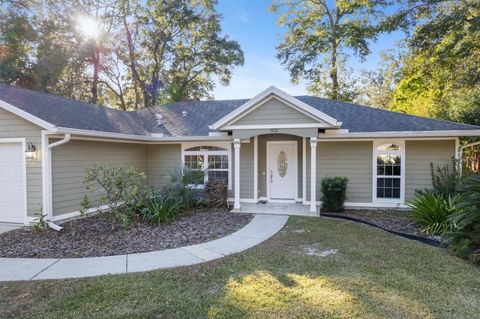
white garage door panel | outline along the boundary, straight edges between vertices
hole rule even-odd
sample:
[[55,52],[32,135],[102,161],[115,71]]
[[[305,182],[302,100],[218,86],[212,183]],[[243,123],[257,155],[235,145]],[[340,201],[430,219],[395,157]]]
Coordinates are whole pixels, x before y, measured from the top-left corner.
[[25,214],[25,199],[24,160],[23,143],[0,143],[0,222],[24,223]]

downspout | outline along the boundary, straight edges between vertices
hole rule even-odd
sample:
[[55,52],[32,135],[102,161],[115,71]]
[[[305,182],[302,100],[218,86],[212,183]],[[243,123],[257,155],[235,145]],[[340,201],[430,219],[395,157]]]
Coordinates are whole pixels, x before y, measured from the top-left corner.
[[51,153],[52,149],[58,146],[65,144],[69,142],[71,138],[71,133],[66,133],[63,139],[51,144],[48,144],[48,136],[46,136],[46,146],[44,155],[46,159],[46,172],[45,176],[46,180],[45,186],[47,186],[46,192],[47,196],[45,205],[44,209],[46,210],[47,221],[47,225],[51,228],[57,231],[61,231],[63,228],[50,220],[53,219],[53,210],[52,205],[53,207],[52,201],[53,203],[52,194],[52,168]]

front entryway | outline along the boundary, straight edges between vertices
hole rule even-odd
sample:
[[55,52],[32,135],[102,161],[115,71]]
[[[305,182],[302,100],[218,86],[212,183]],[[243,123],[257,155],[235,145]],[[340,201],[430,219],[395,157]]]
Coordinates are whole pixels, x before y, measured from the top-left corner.
[[267,144],[267,182],[266,180],[268,196],[270,200],[295,200],[298,193],[298,180],[297,141],[268,141]]
[[25,169],[23,145],[21,142],[4,142],[0,141],[0,222],[17,223],[23,223],[25,218]]

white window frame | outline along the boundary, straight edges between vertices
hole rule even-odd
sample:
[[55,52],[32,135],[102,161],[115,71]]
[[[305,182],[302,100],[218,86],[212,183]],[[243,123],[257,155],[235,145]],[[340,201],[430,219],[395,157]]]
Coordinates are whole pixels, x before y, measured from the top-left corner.
[[[182,143],[181,162],[183,168],[185,164],[185,155],[204,155],[204,164],[202,170],[208,171],[208,155],[228,155],[228,190],[232,190],[232,149],[231,143],[227,142],[190,142],[186,143]],[[188,151],[186,150],[195,147],[201,147],[203,146],[208,146],[224,148],[226,150],[220,150],[210,151],[206,150],[198,151]],[[198,189],[203,189],[205,185],[208,180],[208,172],[204,178],[204,185],[191,185]]]
[[[372,175],[372,202],[375,203],[403,204],[405,203],[405,164],[406,160],[405,155],[405,140],[399,139],[382,139],[380,140],[374,140],[373,143]],[[401,165],[400,166],[401,171],[400,178],[400,198],[377,198],[377,157],[380,155],[393,155],[400,156]],[[384,144],[394,144],[399,146],[401,148],[398,150],[378,150],[379,145],[380,146]]]

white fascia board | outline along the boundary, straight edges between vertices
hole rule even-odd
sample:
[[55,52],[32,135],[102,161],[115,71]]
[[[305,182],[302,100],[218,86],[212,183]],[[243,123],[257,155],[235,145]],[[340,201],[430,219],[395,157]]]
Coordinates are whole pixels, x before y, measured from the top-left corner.
[[337,127],[341,127],[341,122],[338,122],[337,120],[301,101],[274,86],[270,86],[270,87],[260,93],[241,106],[210,126],[209,125],[209,129],[216,130],[232,121],[243,114],[249,109],[253,107],[257,104],[261,102],[266,98],[271,95],[275,96],[288,102],[302,110],[324,121],[332,126]]
[[44,129],[51,131],[55,131],[55,125],[54,125],[39,118],[25,111],[21,110],[21,109],[2,100],[0,100],[0,108],[2,108],[9,112],[18,116]]
[[67,128],[63,127],[60,127],[56,129],[55,133],[69,133],[73,135],[80,136],[101,138],[105,138],[125,140],[132,140],[137,141],[152,142],[187,141],[217,140],[223,141],[228,140],[232,140],[232,136],[182,136],[178,137],[172,136],[165,136],[161,137],[157,136],[146,136],[140,135],[119,133],[88,130]]
[[283,124],[261,125],[229,125],[222,127],[223,129],[230,130],[241,130],[262,129],[287,129],[310,128],[331,128],[331,126],[327,124],[319,123],[317,124]]
[[383,138],[387,137],[390,138],[394,137],[398,138],[419,137],[449,137],[472,136],[480,136],[480,130],[445,130],[443,131],[407,131],[385,132],[367,132],[340,134],[331,135],[325,134],[319,134],[318,138],[323,140],[332,139],[344,139],[367,138]]

